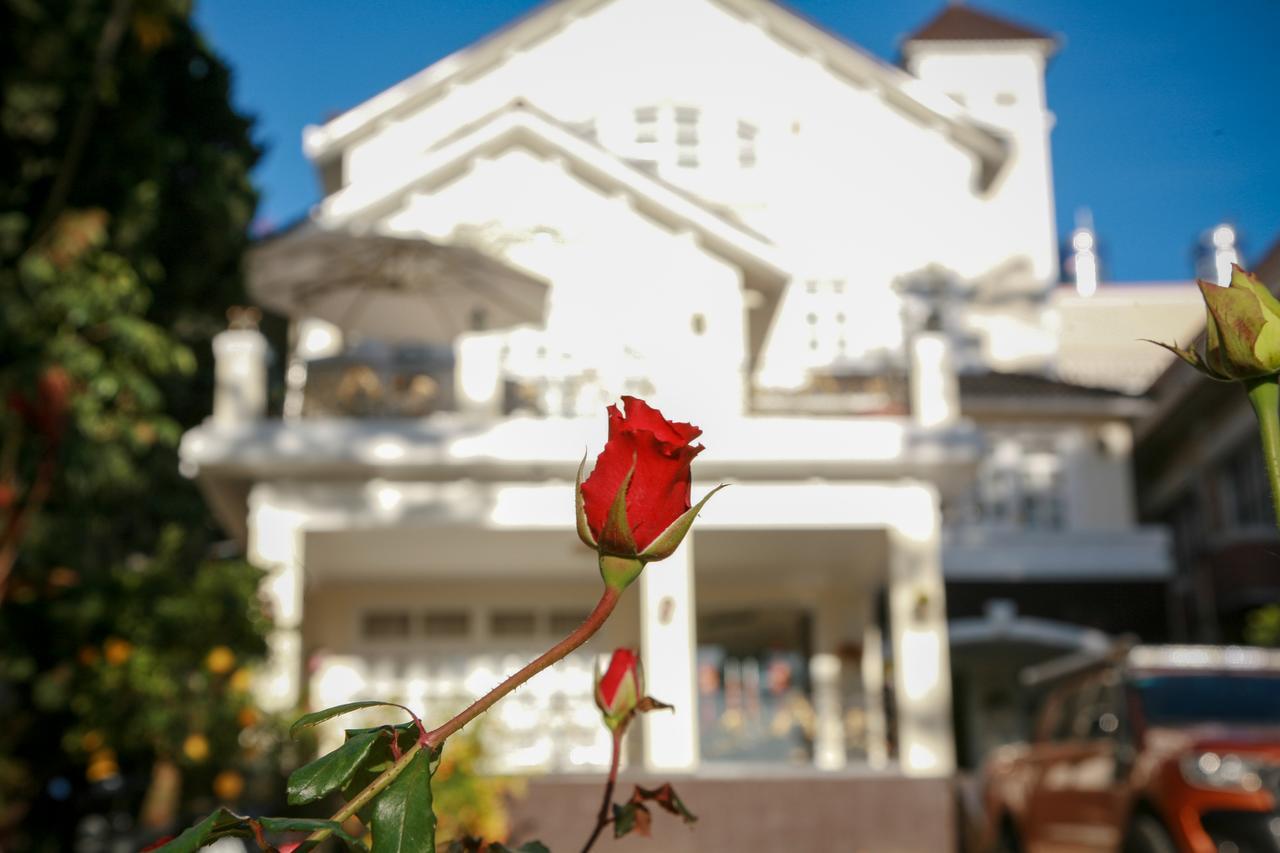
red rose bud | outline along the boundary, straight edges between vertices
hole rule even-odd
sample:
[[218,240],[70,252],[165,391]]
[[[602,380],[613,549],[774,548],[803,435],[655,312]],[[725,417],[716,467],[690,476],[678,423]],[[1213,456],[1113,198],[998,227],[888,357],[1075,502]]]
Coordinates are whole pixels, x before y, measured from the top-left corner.
[[60,366],[52,366],[43,371],[37,381],[37,391],[34,401],[17,392],[10,393],[8,407],[17,414],[31,430],[41,435],[52,444],[59,444],[64,434],[72,384],[69,374]]
[[52,442],[59,442],[64,434],[72,384],[69,374],[61,367],[55,366],[47,369],[41,374],[38,383],[38,411],[43,433]]
[[615,730],[626,722],[635,711],[643,695],[643,677],[639,657],[634,650],[624,648],[613,651],[608,667],[603,676],[597,678],[595,694],[596,703],[604,716],[606,724],[611,730]]
[[635,397],[623,396],[625,415],[610,405],[608,441],[587,481],[581,481],[586,459],[580,467],[576,491],[577,527],[581,540],[598,551],[605,582],[621,590],[632,581],[647,562],[670,556],[682,541],[699,511],[716,489],[691,508],[691,460],[705,448],[691,444],[702,432],[692,424],[667,421],[660,412]]

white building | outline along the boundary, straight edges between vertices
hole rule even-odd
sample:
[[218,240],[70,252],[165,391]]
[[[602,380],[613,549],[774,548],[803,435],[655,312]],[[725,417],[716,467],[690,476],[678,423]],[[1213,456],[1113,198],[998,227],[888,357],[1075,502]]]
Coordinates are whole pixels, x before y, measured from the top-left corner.
[[[570,772],[603,765],[608,751],[590,699],[592,656],[628,642],[644,649],[652,693],[677,711],[646,716],[631,759],[656,773],[735,778],[797,764],[841,778],[868,772],[944,778],[956,767],[946,601],[950,583],[1161,580],[1170,568],[1164,533],[1136,526],[1128,477],[1129,425],[1141,402],[1067,383],[1134,385],[1134,371],[1158,372],[1164,354],[1128,342],[1169,335],[1168,327],[1129,328],[1122,345],[1092,331],[1090,316],[1131,317],[1136,299],[1103,287],[1110,309],[1089,313],[1086,297],[1061,288],[1044,74],[1055,39],[955,4],[903,43],[904,68],[889,65],[767,0],[558,0],[304,134],[326,194],[307,223],[261,246],[250,276],[255,299],[293,321],[284,418],[264,417],[262,337],[243,328],[218,339],[219,394],[212,419],[184,437],[183,460],[222,520],[271,576],[266,589],[277,623],[263,695],[277,707],[332,704],[358,695],[406,701],[434,719],[485,690],[582,618],[599,593],[594,559],[573,533],[572,477],[585,448],[602,447],[607,403],[628,392],[705,429],[706,452],[695,462],[695,499],[719,481],[735,484],[709,504],[685,548],[648,570],[599,640],[497,707],[485,732],[506,768]],[[441,260],[404,275],[441,299],[390,294],[368,265],[337,272],[360,235],[377,248],[396,244],[374,234],[430,243]],[[960,627],[966,643],[1060,635],[1005,608]],[[1199,315],[1193,287],[1161,288],[1171,316],[1191,327]]]

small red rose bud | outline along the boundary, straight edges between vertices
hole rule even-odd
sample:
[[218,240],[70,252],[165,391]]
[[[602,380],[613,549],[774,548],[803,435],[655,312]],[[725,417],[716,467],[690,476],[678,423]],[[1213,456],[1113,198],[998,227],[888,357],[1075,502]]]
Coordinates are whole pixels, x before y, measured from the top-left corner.
[[608,407],[609,438],[589,478],[582,480],[585,458],[579,470],[576,492],[577,528],[581,540],[598,551],[602,574],[607,584],[620,590],[632,582],[646,563],[670,556],[683,540],[698,512],[717,488],[691,507],[691,461],[705,448],[692,443],[702,431],[689,423],[670,422],[657,410],[638,398],[623,396],[625,415],[615,406]]
[[38,391],[36,412],[41,431],[51,442],[58,443],[63,436],[69,404],[72,384],[70,375],[60,366],[46,368],[38,380]]
[[606,725],[613,731],[624,724],[635,711],[644,693],[642,671],[638,654],[632,649],[621,648],[614,651],[604,675],[597,679],[595,694],[596,703],[604,716]]

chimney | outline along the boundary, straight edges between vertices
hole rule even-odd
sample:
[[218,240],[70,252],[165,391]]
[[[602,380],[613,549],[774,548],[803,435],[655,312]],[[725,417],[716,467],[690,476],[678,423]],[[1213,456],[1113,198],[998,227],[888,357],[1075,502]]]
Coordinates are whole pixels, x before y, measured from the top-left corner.
[[212,342],[215,361],[215,382],[212,421],[220,425],[235,425],[249,423],[264,418],[266,411],[267,387],[266,369],[268,346],[265,338],[257,328],[260,312],[255,308],[237,308],[228,310],[229,328],[214,337]]
[[1234,226],[1224,222],[1216,225],[1204,233],[1196,250],[1196,263],[1195,274],[1199,278],[1214,282],[1222,286],[1229,286],[1231,275],[1231,265],[1239,263],[1239,253],[1237,245],[1238,236]]
[[1091,214],[1086,208],[1076,213],[1076,226],[1071,235],[1071,253],[1067,262],[1067,268],[1073,279],[1078,294],[1083,297],[1092,296],[1098,287],[1100,276],[1096,237]]
[[938,428],[952,425],[959,418],[959,390],[950,341],[945,332],[921,331],[914,336],[911,343],[910,387],[912,416],[919,426]]

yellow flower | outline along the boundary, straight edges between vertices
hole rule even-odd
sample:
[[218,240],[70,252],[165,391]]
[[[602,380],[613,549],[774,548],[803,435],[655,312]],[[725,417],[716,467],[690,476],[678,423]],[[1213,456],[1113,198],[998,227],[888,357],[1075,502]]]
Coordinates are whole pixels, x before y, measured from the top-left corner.
[[213,790],[218,799],[224,801],[236,801],[243,791],[245,784],[244,779],[241,774],[233,770],[227,770],[219,773],[213,780]]
[[86,772],[86,779],[91,782],[99,782],[117,775],[119,771],[114,752],[109,749],[102,749],[92,754]]
[[189,735],[184,741],[183,746],[183,752],[189,760],[198,763],[202,762],[207,759],[210,751],[208,740],[203,734],[194,733]]
[[227,646],[219,645],[210,650],[206,658],[205,665],[213,674],[222,675],[231,671],[236,662],[236,656]]
[[242,668],[235,671],[232,675],[229,682],[230,687],[234,692],[244,693],[249,691],[252,683],[252,678],[251,673],[246,669]]
[[125,640],[117,637],[111,637],[105,642],[103,651],[106,661],[113,666],[123,665],[132,655],[133,648],[132,644]]

